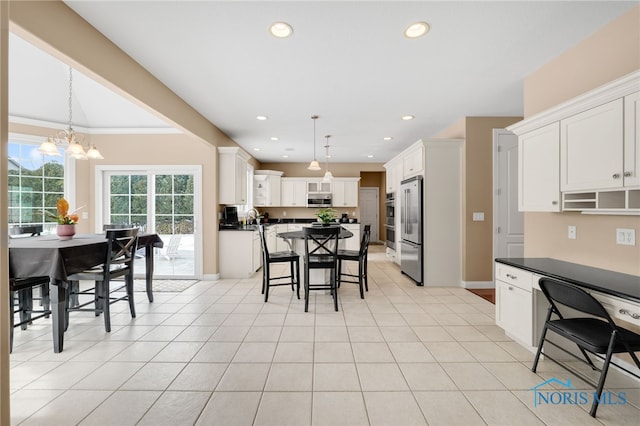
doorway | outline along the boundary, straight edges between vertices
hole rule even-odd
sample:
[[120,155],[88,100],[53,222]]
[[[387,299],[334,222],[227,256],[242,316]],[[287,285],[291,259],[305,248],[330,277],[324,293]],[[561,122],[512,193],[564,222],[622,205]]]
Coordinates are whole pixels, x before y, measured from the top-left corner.
[[379,187],[361,187],[359,191],[360,220],[361,224],[371,224],[371,229],[370,240],[373,242],[380,242],[379,227]]
[[[154,276],[160,278],[197,278],[201,276],[201,238],[199,226],[200,221],[201,177],[200,168],[196,166],[156,167],[146,167],[142,170],[131,167],[113,167],[105,166],[96,171],[97,175],[96,184],[96,209],[97,214],[96,221],[97,230],[101,231],[103,224],[131,224],[140,228],[140,232],[157,233],[162,239],[165,246],[161,249],[156,249],[154,254],[155,268]],[[145,270],[141,267],[137,270]]]
[[518,210],[518,141],[516,135],[504,129],[494,129],[493,133],[494,153],[494,212],[493,216],[494,224],[493,252],[494,258],[515,257],[524,257],[524,214]]

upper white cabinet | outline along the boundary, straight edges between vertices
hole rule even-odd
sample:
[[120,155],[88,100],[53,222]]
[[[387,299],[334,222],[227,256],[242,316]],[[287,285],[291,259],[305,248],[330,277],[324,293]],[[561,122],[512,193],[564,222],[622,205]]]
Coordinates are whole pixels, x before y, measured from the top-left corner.
[[281,177],[283,172],[267,170],[258,170],[254,172],[254,184],[253,188],[254,198],[254,206],[259,207],[280,206],[281,202]]
[[597,107],[593,108],[560,121],[561,131],[561,191],[576,191],[617,188],[623,186],[623,147],[624,143],[623,130],[623,114],[624,100],[620,98]]
[[361,178],[334,178],[333,183],[333,198],[332,202],[334,207],[354,207],[358,206],[358,194],[359,196],[358,183]]
[[325,182],[320,179],[307,179],[307,192],[313,193],[314,192],[324,192],[328,193],[332,192],[331,182]]
[[556,122],[522,135],[518,137],[518,202],[520,211],[536,211],[559,212],[561,207],[560,198],[559,163],[560,147],[560,124]]
[[247,204],[247,168],[249,156],[246,152],[236,147],[218,147],[219,159],[219,181],[218,185],[219,191],[219,204],[240,205]]
[[624,156],[623,181],[625,186],[640,186],[640,96],[640,92],[636,92],[624,98]]
[[306,207],[307,197],[307,180],[299,178],[289,178],[283,177],[281,180],[281,206],[286,207]]
[[422,143],[414,145],[410,148],[404,153],[402,157],[403,167],[403,174],[402,178],[405,179],[415,175],[421,174],[423,172],[424,166],[423,150],[424,150]]
[[397,191],[399,187],[400,178],[400,170],[402,166],[398,160],[392,160],[385,164],[384,166],[386,170],[386,193],[393,193]]
[[[554,175],[559,172],[560,210],[565,211],[578,211],[595,214],[640,214],[640,91],[640,70],[629,74],[507,128],[519,136],[520,159],[519,206],[522,211],[558,211],[556,206],[557,192]],[[555,158],[555,148],[558,125],[559,129],[559,163]],[[548,163],[547,170],[541,167]],[[547,208],[550,200],[552,208]]]

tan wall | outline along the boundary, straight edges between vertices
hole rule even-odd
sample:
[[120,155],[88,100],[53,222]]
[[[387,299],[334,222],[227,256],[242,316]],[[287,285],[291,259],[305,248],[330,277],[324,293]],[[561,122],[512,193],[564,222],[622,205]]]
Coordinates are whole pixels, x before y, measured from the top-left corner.
[[[539,69],[525,80],[525,111],[527,116],[541,111],[640,68],[640,6],[638,6]],[[640,217],[612,216],[593,216],[569,214],[525,213],[525,255],[555,258],[636,275],[640,275]],[[616,245],[615,240],[615,228],[635,228],[638,242],[635,247]],[[566,238],[568,225],[575,225],[578,229],[577,240],[571,241]]]

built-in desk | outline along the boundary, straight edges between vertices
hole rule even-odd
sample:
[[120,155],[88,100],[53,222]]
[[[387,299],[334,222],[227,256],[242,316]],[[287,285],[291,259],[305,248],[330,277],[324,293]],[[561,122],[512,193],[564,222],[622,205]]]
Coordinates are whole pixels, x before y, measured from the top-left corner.
[[[496,258],[495,263],[496,305],[496,324],[505,330],[506,334],[531,351],[535,351],[548,309],[548,303],[537,284],[541,277],[548,277],[573,284],[586,290],[601,302],[607,311],[616,322],[621,321],[623,326],[640,332],[640,276],[626,274],[549,258]],[[622,355],[622,362],[629,366]],[[638,370],[632,366],[631,370]]]

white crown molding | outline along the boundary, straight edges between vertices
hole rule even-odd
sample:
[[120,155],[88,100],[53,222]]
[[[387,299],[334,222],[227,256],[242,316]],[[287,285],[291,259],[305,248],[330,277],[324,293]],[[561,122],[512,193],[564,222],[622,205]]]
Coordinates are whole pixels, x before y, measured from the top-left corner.
[[516,134],[520,135],[587,110],[625,96],[640,90],[640,69],[633,72],[564,102],[510,126],[506,129]]
[[[158,127],[146,128],[142,127],[130,128],[87,128],[74,125],[73,127],[77,132],[85,134],[154,134],[183,134],[184,132],[172,127]],[[39,127],[62,130],[67,129],[68,125],[41,120],[15,116],[9,116],[8,119],[9,123],[21,124]]]

